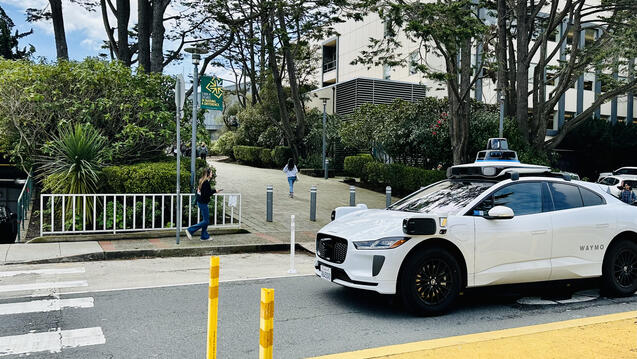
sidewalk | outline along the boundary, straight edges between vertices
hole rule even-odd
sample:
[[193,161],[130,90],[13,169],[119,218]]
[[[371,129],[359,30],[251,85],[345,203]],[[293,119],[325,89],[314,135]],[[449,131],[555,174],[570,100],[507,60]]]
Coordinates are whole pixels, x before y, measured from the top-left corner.
[[[73,242],[0,244],[0,265],[16,263],[35,263],[168,256],[201,256],[205,255],[250,252],[289,251],[290,235],[290,216],[295,215],[295,238],[298,249],[314,253],[316,232],[330,221],[331,211],[336,207],[349,205],[349,186],[338,179],[324,179],[302,175],[298,176],[299,180],[295,185],[295,198],[289,198],[287,179],[280,169],[264,169],[209,160],[209,163],[217,169],[217,187],[229,192],[242,193],[242,227],[251,233],[214,235],[212,241],[200,241],[198,235],[191,241],[182,235],[180,245],[176,245],[174,236],[165,238],[101,240]],[[361,188],[356,188],[356,203],[365,203],[370,208],[385,208],[385,195]],[[273,222],[266,222],[266,185],[273,185]],[[317,186],[317,209],[315,222],[309,220],[310,202],[310,188],[313,184]]]
[[[23,243],[7,244],[0,244],[0,265],[11,264],[26,264],[98,260],[125,259],[147,257],[203,256],[208,255],[240,253],[257,253],[278,251],[285,252],[289,251],[290,245],[289,232],[286,237],[278,234],[269,235],[249,233],[213,236],[213,241],[200,241],[198,236],[189,241],[185,236],[181,236],[180,245],[176,244],[175,238],[161,238],[126,240],[41,243],[27,244]],[[315,250],[314,234],[300,232],[296,234],[296,250],[313,254]]]

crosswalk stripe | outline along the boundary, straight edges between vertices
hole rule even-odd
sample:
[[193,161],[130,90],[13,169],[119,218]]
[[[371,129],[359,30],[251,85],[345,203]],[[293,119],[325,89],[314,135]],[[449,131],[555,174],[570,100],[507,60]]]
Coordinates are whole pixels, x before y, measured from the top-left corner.
[[45,312],[61,310],[63,308],[92,308],[94,305],[94,299],[90,296],[85,298],[60,299],[46,300],[41,300],[25,302],[0,304],[0,315],[22,314],[27,313]]
[[41,275],[47,275],[68,274],[85,273],[85,267],[74,267],[72,268],[66,268],[44,269],[31,270],[11,271],[0,271],[0,277],[9,277],[13,276],[34,274]]
[[0,293],[6,292],[25,291],[45,289],[70,288],[68,287],[84,287],[88,286],[87,281],[68,281],[66,282],[49,282],[35,283],[12,285],[6,285],[0,286]]
[[23,354],[46,351],[53,353],[59,353],[62,349],[67,348],[104,344],[106,340],[103,334],[101,327],[94,327],[92,328],[86,328],[71,330],[57,330],[48,332],[32,333],[14,336],[0,337],[0,356]]

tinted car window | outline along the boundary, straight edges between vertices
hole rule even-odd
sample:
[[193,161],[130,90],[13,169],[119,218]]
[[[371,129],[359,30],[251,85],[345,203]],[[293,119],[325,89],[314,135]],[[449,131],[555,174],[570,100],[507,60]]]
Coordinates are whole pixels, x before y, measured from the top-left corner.
[[542,184],[538,182],[531,182],[527,183],[518,183],[503,188],[495,192],[493,196],[493,206],[506,206],[512,209],[515,215],[516,216],[539,213],[542,213],[542,193],[541,188]]
[[590,206],[601,205],[605,204],[605,202],[602,197],[589,190],[579,187],[583,201],[584,206]]
[[581,207],[583,206],[582,197],[579,190],[577,186],[555,183],[549,183],[549,185],[553,199],[555,210],[562,210]]
[[410,212],[427,213],[454,214],[480,195],[494,184],[494,182],[480,181],[454,180],[446,180],[427,187],[403,199],[388,208],[394,210]]

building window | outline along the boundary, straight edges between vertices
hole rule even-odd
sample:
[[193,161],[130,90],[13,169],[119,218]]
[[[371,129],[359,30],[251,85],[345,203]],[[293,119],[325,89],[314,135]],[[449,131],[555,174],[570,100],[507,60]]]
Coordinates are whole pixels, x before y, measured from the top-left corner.
[[584,90],[591,91],[593,90],[593,81],[589,81],[591,80],[587,81],[584,81]]
[[585,47],[587,47],[591,45],[595,42],[596,39],[597,31],[596,29],[587,29],[584,31],[585,41]]
[[420,58],[419,54],[420,55],[418,50],[414,51],[410,54],[409,75],[414,75],[418,72],[417,68],[417,64],[418,66]]
[[383,65],[383,79],[388,80],[391,78],[391,73],[392,67],[388,65],[387,64]]
[[334,70],[336,67],[337,59],[336,46],[335,44],[332,46],[324,45],[323,48],[323,73],[325,73]]

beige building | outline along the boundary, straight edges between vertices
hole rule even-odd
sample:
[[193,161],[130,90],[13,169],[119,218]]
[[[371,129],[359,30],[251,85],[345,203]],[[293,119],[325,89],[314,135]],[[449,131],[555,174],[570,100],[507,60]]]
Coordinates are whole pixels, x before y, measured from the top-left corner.
[[[424,96],[447,97],[446,85],[426,78],[411,65],[402,67],[355,65],[350,64],[370,45],[370,38],[381,39],[385,34],[385,24],[377,15],[373,14],[358,22],[352,20],[337,25],[335,29],[339,35],[326,39],[320,43],[319,49],[322,62],[320,67],[315,75],[319,88],[312,93],[313,97],[310,106],[322,109],[323,105],[321,99],[325,99],[328,113],[347,114],[363,103],[389,103],[395,98],[416,100]],[[573,88],[569,89],[555,111],[553,122],[547,127],[547,135],[553,135],[564,121],[587,109],[603,88],[595,73],[586,73],[575,82]],[[632,122],[637,115],[637,110],[634,105],[634,93],[617,97],[601,106],[595,113],[596,117],[609,120],[613,122],[622,121]],[[400,56],[408,62],[416,62],[437,70],[444,71],[444,63],[442,58],[432,53],[427,53],[415,43],[407,39],[404,33],[398,33],[398,40],[402,45]],[[493,104],[497,102],[496,82],[487,78],[477,82],[471,95],[479,101]],[[549,41],[549,53],[557,46],[562,34],[566,33],[568,37],[551,63],[557,65],[559,60],[567,60],[567,46],[572,45],[573,31],[567,23],[563,23],[558,29],[553,41]],[[595,19],[589,19],[588,27],[583,30],[579,46],[583,46],[596,40],[602,30],[595,26]],[[496,24],[496,19],[484,9],[479,12],[481,17],[487,24]],[[480,62],[479,58],[483,55],[479,48],[473,48],[474,63]],[[539,51],[532,62],[530,73],[533,74],[533,64],[538,63]],[[619,77],[633,75],[619,73],[612,76]],[[547,85],[547,94],[553,89],[552,85]],[[539,16],[547,16],[541,12]]]

